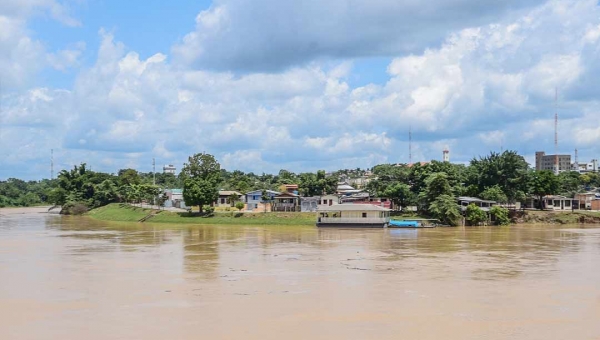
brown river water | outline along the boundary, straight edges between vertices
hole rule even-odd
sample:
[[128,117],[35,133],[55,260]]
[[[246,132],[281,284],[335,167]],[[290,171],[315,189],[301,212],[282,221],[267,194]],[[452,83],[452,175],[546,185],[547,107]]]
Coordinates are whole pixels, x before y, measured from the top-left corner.
[[319,229],[315,227],[239,226],[177,226],[130,223],[103,223],[84,218],[63,217],[37,213],[5,214],[0,213],[0,339],[600,339],[600,228],[592,226],[542,226],[441,228],[424,230],[369,230]]

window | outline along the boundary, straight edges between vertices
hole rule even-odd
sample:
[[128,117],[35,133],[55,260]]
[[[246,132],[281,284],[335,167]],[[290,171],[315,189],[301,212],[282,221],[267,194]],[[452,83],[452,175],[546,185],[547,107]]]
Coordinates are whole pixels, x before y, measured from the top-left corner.
[[327,200],[323,200],[323,203],[321,204],[325,204],[323,205],[327,204]]
[[225,204],[225,198],[221,198],[221,200],[220,198],[221,204]]
[[255,209],[258,208],[258,204],[254,204],[254,207]]
[[366,218],[367,217],[367,213],[365,212],[363,212],[362,215],[363,218]]

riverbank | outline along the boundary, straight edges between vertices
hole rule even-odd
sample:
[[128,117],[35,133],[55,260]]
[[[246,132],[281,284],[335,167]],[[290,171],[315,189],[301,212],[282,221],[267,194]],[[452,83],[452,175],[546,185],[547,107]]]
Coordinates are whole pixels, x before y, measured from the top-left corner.
[[[161,211],[115,203],[89,211],[86,215],[94,219],[104,221],[135,222],[142,221],[146,223],[185,224],[220,225],[315,225],[316,213],[269,212],[265,213],[259,212],[217,212],[212,216],[201,216],[184,212]],[[600,224],[600,212],[584,211],[564,212],[527,210],[511,213],[512,224]],[[35,208],[9,208],[16,213],[34,212],[43,208],[37,207]],[[395,217],[400,219],[410,217],[401,215]]]
[[136,222],[146,218],[145,223],[184,224],[223,225],[315,225],[316,221],[316,217],[315,213],[270,212],[265,213],[237,212],[228,212],[216,213],[212,216],[200,216],[196,214],[185,212],[180,212],[160,211],[131,206],[130,205],[114,203],[106,206],[91,210],[86,215],[96,220],[111,221]]
[[583,210],[577,211],[549,211],[528,210],[524,211],[518,211],[511,214],[511,221],[515,224],[600,224],[600,212],[596,211],[587,211]]

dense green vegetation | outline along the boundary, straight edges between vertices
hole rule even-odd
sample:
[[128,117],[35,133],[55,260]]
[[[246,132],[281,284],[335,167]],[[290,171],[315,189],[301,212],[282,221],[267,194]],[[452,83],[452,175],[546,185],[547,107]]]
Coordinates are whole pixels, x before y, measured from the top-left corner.
[[[247,173],[237,170],[230,172],[221,168],[218,162],[212,155],[201,153],[191,156],[179,175],[144,173],[131,169],[123,169],[114,174],[91,171],[84,163],[69,170],[62,170],[55,180],[32,181],[27,182],[12,178],[0,183],[0,206],[26,206],[38,204],[61,204],[65,213],[80,213],[90,209],[118,202],[138,203],[143,202],[163,202],[165,197],[159,193],[165,188],[182,188],[186,205],[197,207],[205,215],[214,214],[209,204],[217,199],[219,189],[246,192],[253,190],[263,190],[263,202],[269,204],[270,199],[265,190],[277,190],[281,184],[298,184],[301,196],[311,196],[334,193],[340,176],[354,178],[372,172],[365,189],[373,195],[388,198],[398,207],[417,206],[419,214],[436,218],[447,224],[456,225],[463,216],[453,198],[460,196],[471,196],[506,203],[522,202],[526,197],[559,194],[567,196],[595,187],[600,187],[600,175],[596,173],[581,174],[574,172],[564,172],[557,176],[548,171],[532,171],[523,157],[511,150],[473,159],[466,165],[434,161],[424,164],[383,164],[375,166],[371,171],[358,169],[342,170],[329,174],[324,171],[297,173],[282,169],[276,175]],[[508,223],[505,211],[495,209],[493,214],[496,223],[503,224]],[[469,223],[481,223],[476,211],[472,209]],[[228,199],[232,207],[241,199],[233,196]]]

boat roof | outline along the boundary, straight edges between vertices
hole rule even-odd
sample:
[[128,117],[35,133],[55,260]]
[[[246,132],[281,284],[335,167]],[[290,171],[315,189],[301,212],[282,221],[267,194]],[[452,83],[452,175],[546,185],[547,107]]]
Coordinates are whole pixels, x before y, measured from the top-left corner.
[[383,207],[371,204],[338,204],[330,206],[322,206],[318,207],[317,211],[390,211],[392,210]]

